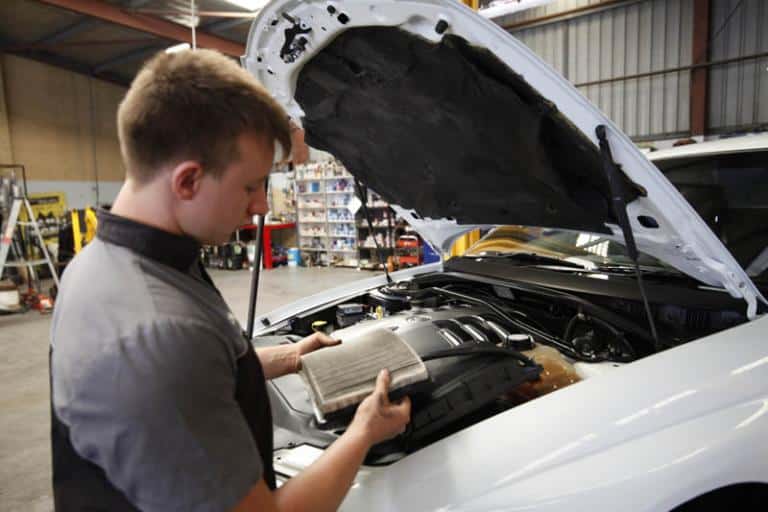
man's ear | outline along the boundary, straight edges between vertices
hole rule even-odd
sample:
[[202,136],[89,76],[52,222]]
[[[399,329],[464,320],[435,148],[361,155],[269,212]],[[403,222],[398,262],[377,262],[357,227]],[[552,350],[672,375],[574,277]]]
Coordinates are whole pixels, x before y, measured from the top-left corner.
[[189,200],[194,198],[199,191],[204,174],[201,165],[196,161],[191,160],[182,162],[175,166],[171,172],[171,183],[173,192],[176,197],[181,200]]

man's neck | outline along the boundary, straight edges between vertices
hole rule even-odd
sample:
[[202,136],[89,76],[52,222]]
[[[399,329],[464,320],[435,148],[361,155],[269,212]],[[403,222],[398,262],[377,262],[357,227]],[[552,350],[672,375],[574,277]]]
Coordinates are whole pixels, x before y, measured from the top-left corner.
[[142,185],[138,185],[128,178],[124,183],[113,204],[111,212],[117,215],[175,234],[183,234],[171,211],[165,189],[161,183],[155,182]]

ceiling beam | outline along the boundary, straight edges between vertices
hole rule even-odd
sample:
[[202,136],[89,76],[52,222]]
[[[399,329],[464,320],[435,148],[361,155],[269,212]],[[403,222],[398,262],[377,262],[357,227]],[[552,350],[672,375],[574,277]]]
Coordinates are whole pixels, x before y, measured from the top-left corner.
[[[145,15],[129,13],[119,7],[96,0],[38,0],[44,3],[63,8],[105,21],[145,32],[176,41],[191,43],[192,38],[191,30],[179,24]],[[241,44],[210,34],[198,31],[196,35],[197,46],[214,49],[231,56],[240,57],[245,53],[245,46]]]

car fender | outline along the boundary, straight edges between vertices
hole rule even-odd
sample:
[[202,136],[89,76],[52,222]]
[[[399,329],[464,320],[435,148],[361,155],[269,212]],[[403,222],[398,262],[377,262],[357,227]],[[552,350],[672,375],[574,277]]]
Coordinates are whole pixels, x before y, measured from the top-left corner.
[[363,469],[345,501],[342,510],[442,510],[563,510],[564,505],[573,510],[665,510],[705,492],[738,482],[768,482],[768,444],[764,442],[768,424],[768,355],[765,340],[768,318],[763,318],[666,351],[581,382],[509,410],[445,438],[389,466]]

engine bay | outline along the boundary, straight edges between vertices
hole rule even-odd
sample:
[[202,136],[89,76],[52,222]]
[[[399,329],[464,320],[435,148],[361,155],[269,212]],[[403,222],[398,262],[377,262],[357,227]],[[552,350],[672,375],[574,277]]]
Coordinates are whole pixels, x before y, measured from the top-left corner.
[[[412,280],[388,284],[355,297],[350,297],[294,318],[274,331],[274,335],[255,339],[255,343],[279,343],[289,339],[295,341],[320,329],[348,344],[379,328],[396,332],[425,361],[430,377],[427,383],[409,393],[413,405],[411,423],[404,434],[371,449],[366,464],[388,464],[457,431],[516,406],[662,350],[747,320],[741,313],[716,308],[704,313],[694,308],[677,305],[653,305],[660,341],[655,342],[641,318],[633,314],[639,305],[595,300],[551,289],[540,289],[443,273],[422,275]],[[269,382],[276,434],[276,449],[306,444],[324,448],[344,431],[354,411],[336,416],[321,424],[316,421],[306,388],[299,376],[289,375]],[[693,311],[698,320],[696,333],[684,338],[680,333],[694,331],[679,324],[689,321]]]

